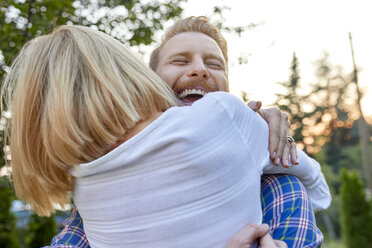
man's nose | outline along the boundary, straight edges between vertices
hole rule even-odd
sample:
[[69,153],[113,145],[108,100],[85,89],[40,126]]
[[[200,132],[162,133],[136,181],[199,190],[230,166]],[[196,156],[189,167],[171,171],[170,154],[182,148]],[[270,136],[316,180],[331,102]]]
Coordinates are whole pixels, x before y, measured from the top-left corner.
[[210,75],[206,67],[205,66],[203,61],[195,61],[192,65],[188,74],[189,77],[194,78],[199,78],[208,79]]

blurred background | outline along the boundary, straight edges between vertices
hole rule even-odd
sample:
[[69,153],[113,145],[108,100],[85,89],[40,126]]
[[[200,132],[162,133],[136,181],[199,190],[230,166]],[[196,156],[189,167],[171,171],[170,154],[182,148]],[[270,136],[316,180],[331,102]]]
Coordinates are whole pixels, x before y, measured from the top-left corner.
[[[316,213],[317,223],[326,237],[323,247],[372,247],[372,148],[371,144],[372,122],[372,38],[370,26],[372,18],[368,0],[321,0],[306,1],[302,0],[224,0],[121,0],[102,1],[70,0],[61,1],[45,0],[0,0],[0,79],[4,76],[12,60],[25,42],[37,36],[50,32],[54,27],[64,24],[79,24],[102,30],[128,45],[147,61],[150,53],[160,39],[164,29],[171,25],[175,19],[192,15],[204,15],[221,28],[228,42],[230,59],[229,72],[231,92],[245,100],[261,100],[266,107],[275,106],[288,113],[292,124],[291,129],[298,146],[320,162],[333,196],[333,202],[328,210]],[[11,183],[11,170],[6,164],[6,160],[10,160],[9,147],[4,142],[3,133],[5,118],[10,118],[10,113],[1,113],[0,128],[1,135],[0,176],[0,248],[37,247],[50,244],[51,239],[63,226],[63,220],[69,217],[69,211],[60,211],[50,218],[38,218],[28,206],[16,198]]]

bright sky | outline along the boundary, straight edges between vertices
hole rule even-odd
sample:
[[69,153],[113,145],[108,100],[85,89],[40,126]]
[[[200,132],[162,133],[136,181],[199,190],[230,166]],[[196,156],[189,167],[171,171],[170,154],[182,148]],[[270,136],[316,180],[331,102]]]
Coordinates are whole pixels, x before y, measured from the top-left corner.
[[[313,63],[322,57],[324,50],[330,54],[330,62],[334,65],[341,65],[346,73],[352,71],[352,63],[348,32],[352,32],[356,63],[361,70],[359,76],[360,85],[369,93],[363,101],[363,109],[368,116],[372,116],[372,33],[371,29],[372,19],[371,9],[372,4],[370,0],[245,0],[189,0],[185,6],[185,16],[196,15],[204,15],[211,16],[213,6],[228,6],[232,9],[224,12],[227,26],[243,26],[252,23],[265,23],[247,32],[240,38],[236,35],[225,34],[229,45],[230,67],[230,88],[233,94],[240,96],[240,91],[244,90],[251,94],[251,99],[261,100],[266,104],[271,104],[275,98],[274,93],[282,90],[275,82],[288,80],[289,74],[289,68],[294,50],[299,60],[302,85],[314,82],[313,73],[315,69]],[[237,58],[241,55],[247,55],[248,63],[244,65],[238,65]]]

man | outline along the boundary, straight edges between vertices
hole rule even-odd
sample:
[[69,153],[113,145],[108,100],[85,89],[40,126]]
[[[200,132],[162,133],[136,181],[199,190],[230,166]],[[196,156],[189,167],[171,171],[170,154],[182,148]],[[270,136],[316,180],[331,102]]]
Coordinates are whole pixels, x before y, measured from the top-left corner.
[[[150,67],[170,85],[184,104],[188,106],[209,92],[216,91],[228,91],[227,63],[228,59],[226,42],[217,27],[209,23],[205,17],[192,17],[177,21],[166,33],[160,45],[152,54],[150,61]],[[321,245],[323,237],[316,226],[312,209],[304,186],[294,177],[285,175],[281,176],[266,175],[262,177],[261,192],[263,215],[263,222],[269,224],[271,233],[275,239],[279,239],[285,241],[289,247],[317,247]],[[286,143],[288,132],[287,116],[276,109],[260,110],[261,115],[270,125],[270,156],[277,165],[281,164],[286,167],[297,163],[295,146],[290,137]],[[75,208],[66,227],[52,242],[52,247],[90,247],[85,236],[82,221]],[[260,238],[262,247],[273,247],[274,242],[270,241],[270,245],[264,241],[271,238],[261,231],[262,226],[249,225],[230,240],[228,247],[250,247],[254,238]],[[259,110],[260,102],[255,106],[251,105],[255,110]],[[275,243],[278,247],[283,243]]]

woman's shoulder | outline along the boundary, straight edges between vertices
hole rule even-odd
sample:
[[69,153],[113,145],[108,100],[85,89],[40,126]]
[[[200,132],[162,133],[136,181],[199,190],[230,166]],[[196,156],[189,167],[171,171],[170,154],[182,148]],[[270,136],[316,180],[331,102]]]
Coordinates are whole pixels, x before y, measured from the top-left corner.
[[213,92],[209,93],[199,100],[192,105],[192,107],[197,108],[210,108],[211,110],[221,108],[227,109],[231,111],[231,110],[235,110],[244,107],[245,110],[246,106],[240,99],[233,95],[227,92],[219,91],[215,92]]
[[231,119],[235,119],[237,117],[251,118],[251,117],[256,115],[242,100],[235,96],[230,93],[226,92],[219,91],[215,92],[209,93],[201,99],[193,104],[194,108],[198,108],[209,113],[218,112],[224,111],[223,112],[229,115]]
[[213,92],[209,93],[204,97],[200,100],[209,101],[217,101],[226,104],[244,104],[239,98],[235,96],[230,93],[222,91],[215,91],[217,92]]

